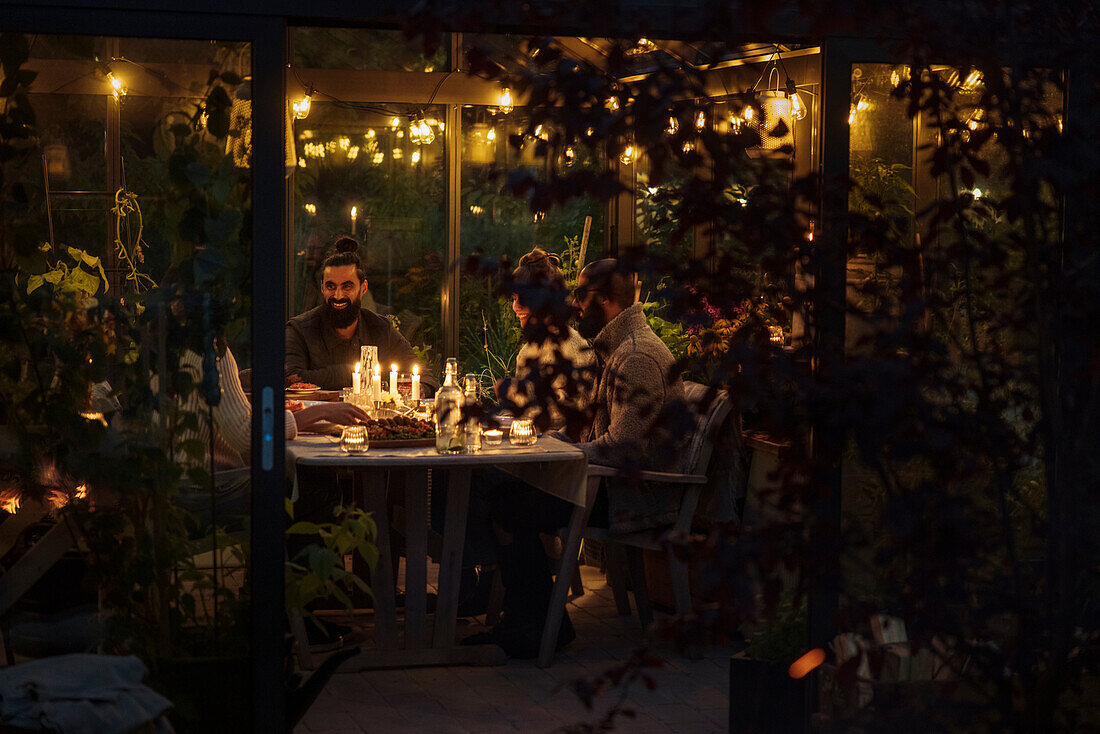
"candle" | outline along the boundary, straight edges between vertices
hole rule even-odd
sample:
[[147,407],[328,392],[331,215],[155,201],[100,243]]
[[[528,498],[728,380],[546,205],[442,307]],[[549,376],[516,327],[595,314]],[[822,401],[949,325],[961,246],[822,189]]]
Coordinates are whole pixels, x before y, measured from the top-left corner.
[[374,366],[374,373],[372,379],[372,400],[378,403],[381,399],[381,380],[380,365],[376,363]]
[[393,397],[395,402],[397,401],[398,392],[397,388],[398,374],[398,365],[394,363],[391,363],[391,369],[389,373],[389,394]]
[[355,366],[352,378],[352,387],[354,395],[359,395],[361,391],[361,365],[358,361]]
[[484,441],[487,446],[496,446],[502,444],[503,432],[499,429],[485,429],[483,432]]
[[414,364],[412,376],[411,395],[411,402],[415,407],[420,399],[420,383],[419,366]]

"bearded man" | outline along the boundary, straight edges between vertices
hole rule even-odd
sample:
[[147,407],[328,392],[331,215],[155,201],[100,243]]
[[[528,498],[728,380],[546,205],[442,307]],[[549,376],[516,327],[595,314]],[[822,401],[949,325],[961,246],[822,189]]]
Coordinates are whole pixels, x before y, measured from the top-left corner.
[[[384,372],[388,372],[389,365],[396,363],[401,372],[410,372],[417,359],[412,347],[387,319],[362,306],[363,296],[368,293],[368,283],[358,254],[359,242],[349,237],[341,237],[335,242],[333,254],[323,262],[321,287],[325,303],[289,320],[286,326],[286,350],[285,373],[289,383],[304,381],[313,383],[324,389],[338,389],[352,385],[353,366],[360,360],[360,347],[364,345],[378,346],[379,361]],[[436,388],[436,382],[424,365],[420,365],[422,384]],[[364,375],[364,379],[369,386],[369,376]]]

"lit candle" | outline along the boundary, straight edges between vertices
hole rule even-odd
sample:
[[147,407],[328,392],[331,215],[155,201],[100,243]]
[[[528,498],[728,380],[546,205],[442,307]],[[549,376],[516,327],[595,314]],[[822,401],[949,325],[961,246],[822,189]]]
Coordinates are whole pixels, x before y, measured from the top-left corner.
[[496,446],[502,444],[503,432],[499,429],[485,429],[483,432],[484,441],[487,446]]
[[412,373],[411,396],[411,401],[414,406],[417,405],[420,398],[420,383],[419,366],[414,364]]
[[374,373],[372,379],[372,400],[378,403],[381,399],[381,380],[380,365],[376,363],[374,366]]
[[391,369],[389,373],[389,392],[396,402],[398,393],[397,389],[398,373],[398,365],[394,363],[391,363]]
[[513,420],[510,429],[510,443],[513,445],[521,446],[534,444],[537,440],[532,421],[528,419],[517,419]]
[[358,396],[361,392],[361,365],[358,361],[355,366],[352,378],[352,383],[353,393]]

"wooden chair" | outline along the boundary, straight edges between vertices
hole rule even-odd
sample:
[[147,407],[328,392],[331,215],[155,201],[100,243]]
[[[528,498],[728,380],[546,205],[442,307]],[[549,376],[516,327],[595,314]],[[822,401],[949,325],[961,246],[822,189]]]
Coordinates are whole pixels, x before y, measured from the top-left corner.
[[[682,462],[683,473],[642,471],[642,481],[670,485],[670,491],[681,490],[682,495],[676,521],[671,526],[624,534],[611,534],[605,529],[588,528],[585,537],[604,541],[607,555],[607,576],[619,613],[627,617],[631,612],[625,583],[628,575],[633,590],[637,612],[644,629],[653,619],[646,586],[643,550],[661,550],[669,537],[686,537],[690,535],[692,524],[703,488],[707,483],[714,443],[724,423],[730,415],[732,406],[725,391],[720,391],[703,414],[696,415],[696,428]],[[666,551],[678,615],[687,616],[693,612],[687,561],[680,559],[669,546]],[[699,383],[685,382],[685,392],[688,405],[693,407],[700,405],[708,387]],[[589,476],[615,476],[617,471],[609,467],[589,465]]]

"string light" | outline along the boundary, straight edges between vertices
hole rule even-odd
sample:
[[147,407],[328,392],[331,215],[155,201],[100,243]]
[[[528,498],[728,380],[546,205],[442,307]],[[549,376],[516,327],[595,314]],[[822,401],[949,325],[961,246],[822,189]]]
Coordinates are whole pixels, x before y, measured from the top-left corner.
[[412,123],[409,130],[409,141],[416,145],[427,145],[432,143],[435,138],[435,134],[430,125],[422,118],[416,118]]
[[421,159],[421,154],[419,150],[417,150],[412,152],[411,159],[411,163],[415,164],[419,163]]
[[620,155],[620,162],[624,165],[629,165],[636,159],[636,151],[634,145],[627,145]]
[[563,154],[566,164],[569,165],[573,163],[575,158],[575,152],[572,146],[569,146],[564,149]]
[[511,91],[508,87],[503,87],[499,97],[498,106],[499,111],[504,114],[509,114],[513,109],[513,99]]
[[311,106],[311,93],[307,91],[305,95],[292,103],[292,108],[295,119],[301,120],[306,119],[310,112]]
[[121,80],[111,72],[107,71],[106,78],[112,90],[112,93],[116,101],[127,94],[127,91]]
[[399,148],[394,148],[392,151],[392,157],[396,160],[400,160],[403,156],[403,149]]
[[400,125],[400,119],[397,117],[393,117],[390,122],[390,127],[393,128],[398,128]]
[[496,137],[496,132],[494,127],[490,127],[486,134],[486,139],[491,142],[495,141]]
[[703,130],[706,126],[706,115],[703,110],[699,110],[696,114],[695,119],[695,128],[698,130]]
[[352,161],[356,160],[360,151],[359,146],[351,146],[347,152],[347,160]]
[[675,116],[670,115],[668,119],[668,124],[664,131],[667,135],[671,136],[676,134],[679,129],[679,122]]
[[305,211],[311,216],[315,216],[317,211],[316,205],[313,203],[306,203],[304,206]]
[[380,151],[373,153],[372,160],[373,165],[379,165],[384,162],[384,153]]

